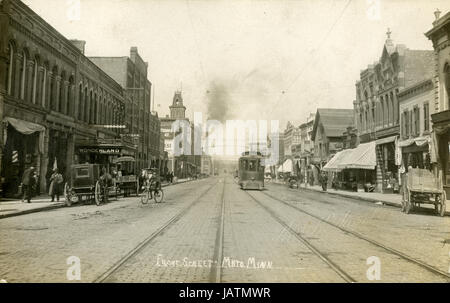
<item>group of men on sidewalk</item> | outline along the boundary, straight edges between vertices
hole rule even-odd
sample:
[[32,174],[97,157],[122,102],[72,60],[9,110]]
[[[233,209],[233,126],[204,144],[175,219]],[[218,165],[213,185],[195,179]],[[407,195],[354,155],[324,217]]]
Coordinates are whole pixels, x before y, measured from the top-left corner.
[[[38,182],[38,178],[35,167],[31,166],[25,170],[23,174],[21,183],[19,187],[19,192],[22,196],[22,202],[27,201],[27,203],[31,203],[31,199],[32,199],[36,192],[36,187]],[[54,202],[55,198],[58,202],[62,191],[63,176],[59,173],[58,168],[54,169],[50,179],[49,195],[51,196],[51,202]]]

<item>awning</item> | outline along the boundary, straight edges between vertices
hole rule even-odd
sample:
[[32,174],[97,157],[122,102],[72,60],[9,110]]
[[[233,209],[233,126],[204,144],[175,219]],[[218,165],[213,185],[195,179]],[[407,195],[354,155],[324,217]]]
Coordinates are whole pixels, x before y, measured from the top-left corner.
[[29,135],[36,132],[40,132],[45,131],[45,127],[41,125],[34,123],[22,120],[20,120],[10,117],[5,117],[2,122],[5,122],[11,125],[19,132],[26,135]]
[[345,169],[353,168],[354,169],[375,169],[376,165],[376,150],[375,152],[376,142],[374,141],[365,143],[359,145],[356,148],[351,150],[351,153],[346,156],[337,166],[340,168]]
[[430,136],[422,136],[424,137],[419,137],[411,139],[404,140],[399,142],[399,147],[406,147],[414,144],[414,143],[418,146],[423,146],[431,142],[431,140]]
[[395,141],[397,137],[396,135],[394,136],[393,136],[385,138],[379,139],[375,141],[376,143],[376,145],[380,145],[389,143],[394,142],[395,142]]
[[[5,117],[3,120],[6,124],[10,124],[12,126],[19,132],[25,135],[29,135],[35,133],[35,132],[39,132],[39,139],[38,148],[40,153],[44,153],[44,135],[45,127],[41,125],[34,123],[9,117]],[[4,138],[5,143],[7,139],[6,134]]]
[[343,168],[338,167],[338,163],[339,164],[344,160],[345,160],[348,155],[352,153],[353,150],[351,149],[345,149],[347,150],[343,150],[336,153],[333,157],[323,168],[324,171],[338,172],[342,170]]

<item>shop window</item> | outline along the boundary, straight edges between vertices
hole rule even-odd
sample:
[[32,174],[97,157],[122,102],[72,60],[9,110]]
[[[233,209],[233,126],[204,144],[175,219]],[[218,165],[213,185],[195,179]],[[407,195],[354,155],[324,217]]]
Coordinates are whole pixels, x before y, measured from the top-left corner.
[[89,177],[89,169],[87,168],[77,168],[76,171],[76,177]]

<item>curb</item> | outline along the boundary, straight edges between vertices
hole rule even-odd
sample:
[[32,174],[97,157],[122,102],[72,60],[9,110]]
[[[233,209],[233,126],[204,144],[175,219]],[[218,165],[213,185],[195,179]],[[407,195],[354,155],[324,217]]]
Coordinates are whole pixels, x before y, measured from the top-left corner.
[[0,215],[0,219],[17,216],[33,213],[42,211],[46,211],[58,208],[65,206],[65,203],[61,202],[60,204],[51,205],[43,207],[36,208],[22,211],[12,213],[8,214],[4,214]]
[[[348,195],[344,193],[340,193],[329,191],[323,192],[325,191],[320,191],[308,188],[300,187],[297,189],[302,190],[306,190],[306,191],[330,195],[343,197],[351,199],[360,201],[364,201],[372,203],[382,203],[383,205],[387,205],[399,208],[401,208],[401,204],[400,204],[393,202],[385,201],[372,198],[363,197],[359,197],[352,195]],[[285,184],[271,183],[274,184],[279,185],[283,185]]]
[[[66,206],[64,202],[59,203],[61,204],[56,204],[43,207],[40,207],[22,211],[6,214],[0,214],[0,219],[28,214],[38,212],[51,210],[63,207]],[[169,184],[171,183],[165,184],[161,186],[164,187],[181,184],[188,182],[194,181],[196,180],[185,180],[180,182]]]

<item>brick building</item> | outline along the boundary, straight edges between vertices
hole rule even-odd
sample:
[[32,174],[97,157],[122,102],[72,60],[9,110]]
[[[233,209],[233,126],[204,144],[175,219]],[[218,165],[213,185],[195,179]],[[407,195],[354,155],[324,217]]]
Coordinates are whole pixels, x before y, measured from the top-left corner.
[[0,131],[2,155],[1,162],[1,173],[4,192],[8,197],[15,194],[23,172],[29,166],[36,166],[39,177],[39,188],[41,192],[47,191],[48,179],[55,165],[68,179],[68,169],[72,163],[89,161],[106,164],[114,157],[134,152],[133,146],[120,138],[120,129],[96,127],[100,124],[113,125],[123,123],[124,95],[121,86],[84,55],[84,41],[69,41],[21,1],[4,0],[0,4],[0,73],[1,77],[0,102],[2,124]]
[[376,141],[377,164],[377,191],[384,191],[388,188],[392,188],[390,180],[399,179],[398,170],[400,163],[400,158],[397,153],[398,146],[397,141],[400,133],[399,118],[399,104],[397,95],[399,91],[426,79],[432,77],[432,68],[433,52],[426,50],[411,50],[400,44],[395,45],[390,37],[391,33],[388,29],[387,38],[382,49],[382,54],[378,61],[368,67],[360,73],[360,78],[356,83],[356,99],[354,103],[355,117],[360,143]]
[[160,167],[162,163],[160,152],[160,122],[156,112],[152,112],[151,103],[151,93],[152,85],[148,78],[148,63],[143,60],[139,55],[137,47],[131,47],[129,57],[125,56],[121,57],[90,57],[91,60],[121,85],[125,93],[125,122],[127,133],[123,136],[128,136],[134,138],[137,149],[136,159],[138,169],[149,167]]

